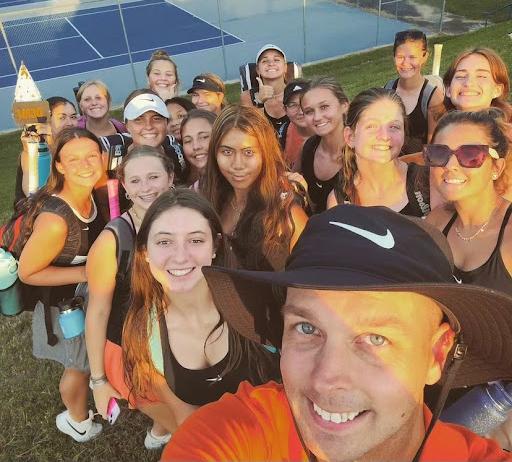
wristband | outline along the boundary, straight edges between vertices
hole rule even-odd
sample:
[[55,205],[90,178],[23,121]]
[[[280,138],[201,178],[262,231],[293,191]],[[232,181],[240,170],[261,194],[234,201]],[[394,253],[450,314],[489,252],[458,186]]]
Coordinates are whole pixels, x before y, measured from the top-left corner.
[[96,378],[90,377],[89,384],[90,389],[93,390],[95,387],[103,385],[109,382],[106,376],[104,375],[101,376]]

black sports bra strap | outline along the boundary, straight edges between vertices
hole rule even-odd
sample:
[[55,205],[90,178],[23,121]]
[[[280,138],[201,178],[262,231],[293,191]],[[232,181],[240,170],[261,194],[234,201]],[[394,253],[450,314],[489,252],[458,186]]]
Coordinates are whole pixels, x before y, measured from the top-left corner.
[[496,248],[501,248],[501,245],[505,230],[507,224],[509,220],[510,216],[512,212],[512,204],[510,204],[507,209],[506,211],[501,225]]
[[455,212],[443,230],[443,234],[447,237],[449,232],[457,217],[457,213]]

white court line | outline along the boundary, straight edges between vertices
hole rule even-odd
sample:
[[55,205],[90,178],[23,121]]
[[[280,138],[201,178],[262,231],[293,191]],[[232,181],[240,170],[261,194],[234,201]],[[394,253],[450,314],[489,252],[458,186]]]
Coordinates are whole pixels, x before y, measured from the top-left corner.
[[81,33],[70,21],[66,16],[66,20],[70,25],[82,38],[98,55],[100,58],[104,58],[104,57]]
[[[128,55],[128,53],[122,53],[101,58],[97,58],[75,62],[65,63],[65,64],[42,68],[30,68],[31,72],[49,70],[54,68],[58,68],[68,66],[72,66],[78,64],[82,64],[90,62],[99,61],[103,59],[115,58]],[[221,36],[211,37],[211,38],[179,43],[175,44],[165,45],[157,45],[156,47],[150,48],[146,50],[142,50],[132,51],[132,54],[136,53],[140,53],[149,51],[154,50],[187,44],[196,42],[217,39]],[[219,48],[220,46],[211,47],[207,49],[190,51],[185,53],[193,53],[201,51],[206,51],[212,49]],[[14,76],[17,74],[5,74],[0,76],[0,78]]]
[[[80,38],[79,34],[74,36],[64,37],[55,39],[40,41],[41,42],[26,43],[18,45],[14,45],[10,46],[11,49],[26,46],[38,45],[41,44],[64,40],[75,38]],[[7,50],[7,48],[3,46],[0,50]]]
[[[164,0],[164,2],[169,4],[179,9],[196,18],[201,21],[206,23],[219,30],[221,30],[220,25],[216,25],[208,21],[183,8],[176,5],[169,0]],[[234,37],[239,40],[240,40],[241,43],[245,43],[245,41],[239,37],[230,32],[225,31],[223,30],[224,33]]]

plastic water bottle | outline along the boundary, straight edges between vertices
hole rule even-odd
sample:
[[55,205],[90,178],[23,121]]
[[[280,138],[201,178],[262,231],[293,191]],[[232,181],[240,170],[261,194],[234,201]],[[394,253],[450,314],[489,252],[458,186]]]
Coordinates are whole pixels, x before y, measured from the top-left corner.
[[22,307],[19,288],[18,273],[18,263],[12,254],[0,247],[0,313],[6,316],[14,316],[18,314],[22,311]]
[[445,422],[450,422],[465,426],[474,432],[483,436],[487,435],[506,420],[508,412],[512,410],[512,383],[506,383],[498,381],[475,387],[448,408],[442,412],[440,419]]
[[46,184],[50,173],[51,163],[51,156],[47,144],[42,138],[38,144],[38,187],[40,188]]

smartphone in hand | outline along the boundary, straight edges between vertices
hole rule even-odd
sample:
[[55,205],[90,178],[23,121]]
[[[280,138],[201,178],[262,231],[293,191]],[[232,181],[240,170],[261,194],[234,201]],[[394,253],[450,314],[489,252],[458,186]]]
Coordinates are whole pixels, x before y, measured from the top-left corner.
[[120,414],[120,408],[118,404],[116,399],[112,397],[110,399],[108,403],[107,410],[107,416],[108,422],[112,425],[115,423]]

